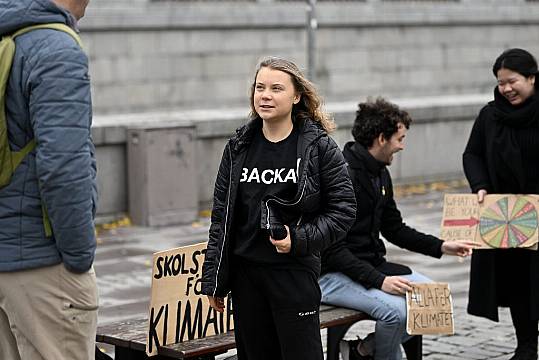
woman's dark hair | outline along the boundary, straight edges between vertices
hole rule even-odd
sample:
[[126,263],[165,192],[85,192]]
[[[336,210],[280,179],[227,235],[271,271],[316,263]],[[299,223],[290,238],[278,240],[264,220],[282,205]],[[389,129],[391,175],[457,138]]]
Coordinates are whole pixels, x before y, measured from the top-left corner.
[[492,69],[494,76],[497,77],[498,71],[501,69],[507,69],[518,73],[527,78],[533,75],[537,75],[538,69],[537,61],[532,54],[525,50],[518,48],[513,48],[504,51],[496,60]]
[[356,113],[356,116],[352,130],[352,134],[356,142],[367,148],[371,147],[375,139],[382,133],[385,139],[390,139],[392,135],[398,131],[398,124],[401,123],[408,129],[412,120],[408,113],[394,104],[389,102],[379,96],[374,102],[370,98],[366,102],[358,104],[359,108]]

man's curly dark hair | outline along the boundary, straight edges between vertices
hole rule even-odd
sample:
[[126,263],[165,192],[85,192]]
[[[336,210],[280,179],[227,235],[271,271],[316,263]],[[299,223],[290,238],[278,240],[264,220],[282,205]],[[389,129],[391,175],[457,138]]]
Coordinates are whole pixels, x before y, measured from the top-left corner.
[[392,135],[398,131],[398,124],[402,123],[408,130],[412,120],[407,111],[402,110],[396,105],[387,101],[382,97],[378,97],[375,101],[369,98],[367,102],[359,103],[352,131],[355,141],[367,148],[371,147],[375,139],[382,133],[385,139],[390,139]]

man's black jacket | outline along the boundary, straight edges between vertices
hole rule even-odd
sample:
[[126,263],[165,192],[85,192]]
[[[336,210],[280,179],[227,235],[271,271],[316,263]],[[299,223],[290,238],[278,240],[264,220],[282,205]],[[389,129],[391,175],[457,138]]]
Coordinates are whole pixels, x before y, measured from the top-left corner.
[[393,190],[391,178],[386,166],[377,161],[363,146],[357,143],[351,142],[345,145],[343,154],[349,166],[349,171],[353,182],[357,205],[356,220],[345,239],[333,244],[322,253],[322,273],[335,272],[341,272],[368,288],[375,287],[380,289],[386,275],[402,275],[410,273],[410,269],[402,265],[387,262],[385,258],[386,248],[379,236],[380,232],[389,241],[402,248],[439,258],[442,254],[441,249],[442,241],[436,237],[419,232],[404,223],[393,197]]

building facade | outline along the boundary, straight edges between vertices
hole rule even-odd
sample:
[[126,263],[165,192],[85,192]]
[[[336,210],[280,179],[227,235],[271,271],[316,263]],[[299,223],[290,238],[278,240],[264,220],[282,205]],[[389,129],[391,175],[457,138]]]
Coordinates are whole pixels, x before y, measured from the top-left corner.
[[[81,25],[82,33],[90,55],[93,80],[95,109],[97,113],[119,113],[173,109],[218,108],[245,106],[253,69],[261,56],[276,55],[290,58],[305,67],[307,63],[306,1],[252,0],[93,0]],[[489,93],[495,83],[490,70],[494,59],[506,47],[522,47],[539,54],[539,2],[523,0],[415,0],[318,0],[316,5],[317,25],[315,47],[315,81],[328,102],[358,100],[368,96],[409,97],[427,95]]]

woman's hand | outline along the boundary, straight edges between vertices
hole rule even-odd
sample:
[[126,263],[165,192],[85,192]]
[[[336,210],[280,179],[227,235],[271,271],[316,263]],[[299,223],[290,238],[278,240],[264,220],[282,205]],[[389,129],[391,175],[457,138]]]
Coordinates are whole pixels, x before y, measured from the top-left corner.
[[483,189],[479,189],[477,193],[478,199],[478,203],[482,203],[483,202],[485,197],[487,194],[487,190]]
[[215,310],[221,313],[223,313],[225,308],[224,302],[224,298],[222,297],[215,297],[208,295],[208,298],[210,306]]
[[405,295],[407,291],[411,291],[412,289],[410,281],[405,278],[398,276],[386,276],[383,282],[381,289],[384,292],[396,295]]
[[286,227],[287,235],[284,239],[280,240],[277,240],[273,239],[270,235],[270,240],[273,246],[274,245],[275,246],[278,253],[289,253],[291,249],[291,241],[289,227],[286,225],[284,225],[285,229]]
[[455,256],[466,257],[471,255],[473,248],[477,248],[478,244],[472,242],[466,241],[444,241],[441,248],[443,254]]

